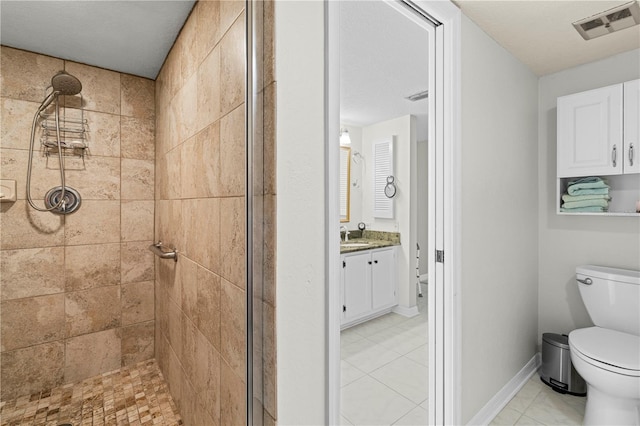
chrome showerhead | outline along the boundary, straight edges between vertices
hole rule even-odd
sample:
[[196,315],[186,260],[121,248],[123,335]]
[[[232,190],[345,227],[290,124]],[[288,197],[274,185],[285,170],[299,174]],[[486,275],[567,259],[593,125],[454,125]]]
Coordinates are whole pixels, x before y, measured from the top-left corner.
[[61,95],[76,95],[81,92],[82,88],[81,82],[75,77],[71,75],[64,71],[61,71],[52,77],[51,81],[51,85],[54,91]]

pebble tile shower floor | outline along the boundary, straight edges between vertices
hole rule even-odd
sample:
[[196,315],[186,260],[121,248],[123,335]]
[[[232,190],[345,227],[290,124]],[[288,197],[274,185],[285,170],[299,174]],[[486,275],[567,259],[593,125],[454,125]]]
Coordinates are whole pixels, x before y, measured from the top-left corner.
[[78,383],[64,385],[50,390],[12,400],[0,402],[0,426],[34,425],[55,426],[67,424],[74,426],[96,425],[150,425],[177,426],[183,424],[175,404],[170,395],[167,386],[155,360],[148,360],[137,364],[90,378]]

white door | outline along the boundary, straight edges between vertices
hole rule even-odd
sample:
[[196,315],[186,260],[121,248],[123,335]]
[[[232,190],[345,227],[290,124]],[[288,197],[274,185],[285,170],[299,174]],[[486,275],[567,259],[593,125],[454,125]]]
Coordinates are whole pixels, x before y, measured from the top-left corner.
[[372,252],[371,258],[373,263],[371,272],[372,304],[374,310],[380,308],[395,305],[395,260],[394,249],[389,249]]
[[622,83],[558,98],[557,105],[557,136],[558,152],[557,167],[558,177],[596,176],[622,174],[623,167],[622,108],[623,95]]
[[640,102],[640,80],[635,80],[624,83],[624,173],[640,173]]
[[343,258],[344,280],[344,292],[343,321],[346,322],[359,317],[371,310],[371,290],[370,286],[371,258],[369,251],[364,253],[346,256]]

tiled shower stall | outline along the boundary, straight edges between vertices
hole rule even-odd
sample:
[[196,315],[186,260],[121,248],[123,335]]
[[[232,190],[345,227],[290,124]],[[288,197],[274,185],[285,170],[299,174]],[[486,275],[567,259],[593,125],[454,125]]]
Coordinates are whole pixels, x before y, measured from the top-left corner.
[[[195,5],[155,81],[2,46],[1,81],[2,92],[1,178],[18,181],[18,202],[2,203],[0,301],[1,348],[0,383],[2,401],[82,380],[155,357],[186,425],[244,424],[247,402],[247,360],[252,358],[253,412],[267,425],[275,422],[275,143],[274,137],[275,81],[273,70],[273,4],[267,1],[248,9],[243,1],[200,1]],[[80,79],[89,134],[87,156],[65,156],[67,184],[80,192],[83,203],[77,212],[63,216],[35,211],[26,203],[24,191],[31,121],[52,76],[62,68]],[[32,192],[37,199],[58,182],[57,160],[35,153]],[[258,73],[252,86],[252,108],[247,119],[246,13],[251,12]],[[178,250],[178,262],[156,258],[146,247],[158,240]],[[253,352],[247,357],[247,299],[253,302]],[[247,219],[251,220],[251,247],[247,247]],[[247,189],[247,157],[251,181]],[[253,138],[247,139],[247,128],[253,129]]]

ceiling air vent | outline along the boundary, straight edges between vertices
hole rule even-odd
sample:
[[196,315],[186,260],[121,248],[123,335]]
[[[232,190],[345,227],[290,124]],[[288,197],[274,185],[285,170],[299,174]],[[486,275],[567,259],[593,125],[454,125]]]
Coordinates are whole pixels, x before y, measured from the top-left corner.
[[419,92],[406,97],[404,98],[406,99],[413,102],[418,101],[424,99],[428,97],[428,90],[424,90],[426,91]]
[[640,24],[640,7],[638,1],[633,1],[608,10],[597,15],[592,16],[573,23],[573,25],[580,34],[585,40],[589,40],[598,37]]

